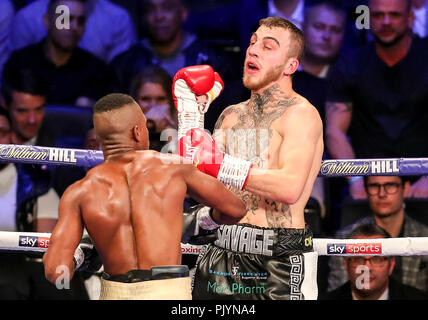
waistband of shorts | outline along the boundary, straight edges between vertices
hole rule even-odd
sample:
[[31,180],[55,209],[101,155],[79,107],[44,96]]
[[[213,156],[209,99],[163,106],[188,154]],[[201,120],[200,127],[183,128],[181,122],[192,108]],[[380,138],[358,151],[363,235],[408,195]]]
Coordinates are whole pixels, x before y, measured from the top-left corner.
[[301,254],[305,252],[313,251],[312,239],[313,235],[311,227],[306,224],[304,229],[288,228],[268,228],[242,223],[234,225],[221,225],[217,231],[217,240],[213,243],[218,247],[240,253],[256,254],[260,255],[277,257]]
[[139,269],[131,270],[123,274],[111,275],[105,272],[102,273],[102,278],[106,280],[125,283],[130,283],[146,281],[155,280],[159,280],[176,278],[187,277],[189,276],[189,269],[187,265],[176,265],[172,266],[154,266],[149,270],[145,270]]

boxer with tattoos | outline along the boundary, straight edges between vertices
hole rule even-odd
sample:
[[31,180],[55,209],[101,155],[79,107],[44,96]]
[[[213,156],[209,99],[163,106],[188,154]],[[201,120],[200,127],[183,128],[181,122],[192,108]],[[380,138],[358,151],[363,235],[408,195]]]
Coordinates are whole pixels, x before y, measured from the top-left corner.
[[217,225],[217,240],[203,249],[198,258],[193,284],[193,299],[317,299],[316,268],[317,258],[312,247],[312,232],[304,218],[304,208],[310,195],[322,161],[323,145],[322,122],[316,108],[292,89],[292,75],[297,69],[304,50],[304,38],[300,30],[287,20],[275,17],[261,19],[259,27],[252,35],[247,52],[244,66],[243,83],[251,92],[251,98],[247,101],[227,107],[219,117],[213,137],[200,128],[190,129],[180,140],[178,149],[183,157],[191,158],[198,169],[217,178],[238,194],[246,204],[247,214],[237,225]]

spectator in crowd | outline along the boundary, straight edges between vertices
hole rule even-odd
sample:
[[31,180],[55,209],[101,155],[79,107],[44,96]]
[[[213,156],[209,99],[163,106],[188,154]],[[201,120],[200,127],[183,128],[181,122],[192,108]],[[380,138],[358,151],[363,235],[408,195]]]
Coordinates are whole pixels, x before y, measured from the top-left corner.
[[95,150],[102,151],[100,142],[98,136],[95,131],[94,128],[92,128],[86,133],[85,140],[85,148],[89,150]]
[[[87,13],[88,17],[85,32],[79,44],[81,48],[90,52],[94,55],[106,62],[111,61],[114,57],[130,48],[136,41],[136,34],[134,26],[130,17],[127,11],[121,7],[107,0],[84,0],[83,2],[87,3]],[[44,26],[43,15],[48,12],[48,7],[51,2],[57,2],[50,0],[37,0],[18,11],[14,20],[11,35],[11,44],[13,50],[18,50],[41,41],[46,35],[46,29]]]
[[301,28],[304,18],[304,10],[305,0],[236,0],[222,7],[207,11],[202,11],[191,13],[186,24],[186,28],[202,34],[215,37],[219,33],[235,40],[238,44],[244,57],[248,44],[248,39],[250,39],[252,34],[258,26],[258,21],[263,18],[270,16],[277,16],[285,18],[294,23],[297,27]]
[[[110,91],[111,77],[106,64],[85,50],[78,48],[78,44],[85,30],[86,12],[85,2],[80,0],[54,0],[49,3],[48,13],[44,17],[45,26],[48,31],[46,38],[41,42],[16,51],[11,55],[4,68],[3,81],[6,81],[21,69],[28,69],[42,76],[49,84],[49,91],[47,98],[47,104],[73,105],[91,107],[94,101]],[[68,6],[70,13],[70,29],[60,29],[55,26],[58,15],[55,11],[56,7],[62,4]]]
[[[22,144],[52,147],[56,146],[56,141],[57,137],[49,130],[49,126],[45,122],[45,111],[46,97],[48,90],[48,84],[42,78],[28,70],[21,70],[9,77],[7,82],[3,83],[2,90],[2,104],[10,113],[12,128],[12,135],[11,140],[13,144]],[[84,171],[80,167],[49,166],[53,187],[60,196],[70,184],[82,178]]]
[[299,70],[293,77],[293,84],[295,88],[301,89],[303,95],[309,99],[317,108],[324,120],[325,91],[327,84],[325,79],[331,66],[336,60],[340,53],[344,39],[347,19],[347,13],[344,7],[334,0],[320,0],[315,3],[309,2],[305,9],[305,18],[302,29],[305,35],[306,45],[305,54]]
[[[426,88],[428,84],[428,65],[426,61],[426,52],[428,52],[428,43],[422,39],[412,36],[411,28],[412,23],[411,0],[369,0],[370,16],[370,31],[374,37],[374,41],[342,57],[329,73],[326,109],[326,145],[332,158],[338,159],[396,157],[422,157],[428,155],[428,128],[426,124],[428,120],[428,92]],[[428,178],[422,177],[410,186],[408,197],[428,197]],[[364,198],[365,194],[361,177],[354,177],[349,180],[352,198]]]
[[[0,231],[48,232],[52,232],[58,218],[58,210],[59,198],[57,194],[50,186],[50,174],[39,166],[25,165],[17,163],[0,164],[0,206],[2,211],[0,217]],[[59,290],[44,278],[44,268],[40,257],[27,256],[22,253],[1,252],[0,257],[0,300],[43,299],[86,299],[87,295],[82,282],[79,278],[72,282],[69,290]],[[7,110],[0,106],[0,144],[11,144],[13,136],[11,118]]]
[[174,148],[168,151],[175,153],[177,130],[177,113],[172,96],[172,77],[162,68],[158,66],[152,65],[147,67],[134,78],[131,85],[131,95],[139,104],[147,119],[147,126],[149,131],[150,149],[162,152],[166,143]]
[[423,38],[428,36],[428,1],[426,0],[412,0],[412,6],[414,17],[413,28],[413,32],[420,37]]
[[187,17],[189,11],[181,0],[143,0],[145,11],[143,14],[144,25],[147,30],[147,38],[142,39],[139,43],[113,60],[112,64],[116,77],[118,90],[124,92],[128,91],[133,78],[148,65],[152,64],[159,65],[163,68],[173,77],[177,71],[183,67],[193,65],[208,64],[212,66],[216,71],[221,72],[219,65],[219,58],[215,52],[193,34],[188,32],[183,29],[183,24]]
[[[344,6],[335,0],[305,1],[305,18],[302,26],[302,30],[305,36],[306,44],[305,54],[300,67],[293,77],[293,86],[294,90],[309,100],[318,110],[323,121],[325,120],[325,114],[324,110],[325,102],[325,94],[327,87],[326,76],[331,65],[338,58],[343,43],[347,20],[347,12]],[[311,196],[317,199],[321,207],[321,212],[323,219],[326,215],[326,206],[328,202],[326,189],[331,183],[323,178],[317,178]],[[328,157],[325,153],[324,157]]]
[[144,5],[143,23],[147,36],[136,45],[114,59],[111,65],[115,75],[116,84],[115,91],[128,92],[133,78],[148,65],[158,65],[164,69],[173,77],[178,70],[186,66],[207,64],[220,74],[226,86],[219,98],[212,103],[205,117],[205,128],[212,131],[218,116],[226,105],[238,102],[246,94],[246,90],[242,86],[240,73],[233,72],[232,63],[228,55],[215,49],[193,33],[186,31],[183,27],[189,12],[183,0],[142,0]]
[[[402,283],[391,276],[396,265],[396,258],[389,256],[360,256],[345,257],[344,264],[349,280],[345,284],[329,293],[320,296],[320,300],[424,300],[428,299],[427,293],[410,286]],[[347,237],[351,239],[379,239],[391,237],[387,231],[375,224],[364,224],[359,226]]]
[[[8,0],[3,0],[5,1],[0,1],[0,76],[3,70],[3,66],[9,56],[11,50],[10,45],[10,39],[9,35],[11,30],[11,26],[14,15],[14,8],[12,3]],[[1,87],[1,81],[0,84]]]
[[[410,181],[404,181],[402,177],[396,176],[365,176],[364,181],[365,189],[367,193],[369,206],[373,214],[355,221],[356,222],[341,229],[336,233],[336,238],[346,238],[352,230],[361,225],[373,223],[383,228],[393,237],[428,237],[428,227],[410,217],[406,212],[404,200],[410,189]],[[428,257],[424,256],[401,256],[396,258],[395,267],[391,277],[398,281],[424,291],[428,291]],[[342,257],[330,257],[330,272],[328,278],[328,285],[329,291],[336,288],[346,282],[347,276]]]

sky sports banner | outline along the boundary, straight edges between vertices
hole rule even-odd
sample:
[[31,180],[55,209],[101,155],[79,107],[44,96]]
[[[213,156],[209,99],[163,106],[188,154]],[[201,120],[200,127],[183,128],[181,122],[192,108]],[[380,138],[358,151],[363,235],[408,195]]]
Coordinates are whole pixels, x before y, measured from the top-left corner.
[[17,251],[42,252],[46,251],[49,245],[51,233],[42,233],[20,232],[14,232],[0,231],[0,250]]
[[[313,238],[313,249],[321,256],[325,255],[342,256],[375,255],[419,256],[420,255],[428,255],[428,237],[405,237],[401,238],[375,239],[347,239]],[[0,231],[0,251],[14,251],[43,252],[47,250],[51,234],[47,233],[16,232]],[[195,255],[199,254],[203,246],[187,244],[182,243],[181,248],[182,254]]]
[[428,237],[402,237],[404,238],[372,239],[335,239],[321,238],[313,239],[313,248],[319,255],[340,256],[380,255],[385,256],[395,255],[400,256],[428,255]]

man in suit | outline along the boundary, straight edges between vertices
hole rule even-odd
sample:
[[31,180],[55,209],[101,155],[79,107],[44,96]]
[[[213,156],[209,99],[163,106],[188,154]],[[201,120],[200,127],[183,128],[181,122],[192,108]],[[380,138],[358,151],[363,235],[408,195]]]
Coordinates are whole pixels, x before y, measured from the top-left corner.
[[[395,266],[396,261],[394,257],[388,256],[372,256],[354,256],[348,257],[343,261],[348,275],[349,281],[338,288],[324,295],[320,296],[320,300],[423,300],[428,299],[428,294],[415,288],[404,284],[390,277]],[[363,224],[353,230],[349,236],[352,239],[372,239],[389,238],[391,237],[387,231],[375,224]]]

